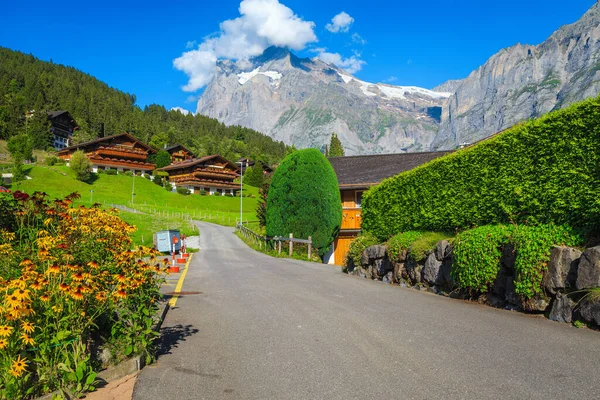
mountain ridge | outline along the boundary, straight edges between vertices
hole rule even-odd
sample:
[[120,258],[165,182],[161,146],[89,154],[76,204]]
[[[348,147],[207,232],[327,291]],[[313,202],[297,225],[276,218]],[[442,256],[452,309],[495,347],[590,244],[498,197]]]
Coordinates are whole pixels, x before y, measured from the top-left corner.
[[410,86],[397,86],[380,83],[375,84],[359,80],[344,70],[315,58],[300,58],[287,49],[270,47],[261,55],[244,62],[221,60],[217,63],[217,72],[198,101],[197,113],[217,118],[226,124],[241,125],[263,132],[276,140],[302,147],[312,147],[323,148],[329,141],[331,133],[335,132],[343,142],[348,154],[380,153],[385,151],[424,150],[428,148],[437,129],[442,102],[451,93],[438,93],[427,89]]

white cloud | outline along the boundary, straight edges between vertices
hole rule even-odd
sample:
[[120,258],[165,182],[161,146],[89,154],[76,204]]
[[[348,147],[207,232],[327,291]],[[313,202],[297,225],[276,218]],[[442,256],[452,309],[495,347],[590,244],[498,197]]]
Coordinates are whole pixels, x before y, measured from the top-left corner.
[[333,17],[330,24],[329,22],[326,26],[326,29],[331,32],[335,33],[342,32],[348,32],[351,25],[355,19],[345,12],[343,11]]
[[364,45],[368,42],[357,33],[354,33],[352,36],[352,40],[353,42],[361,45]]
[[250,57],[260,55],[268,46],[288,47],[295,50],[302,50],[309,43],[318,41],[314,31],[314,23],[300,18],[289,8],[275,0],[243,0],[239,7],[240,17],[222,22],[220,26],[220,32],[215,36],[206,39],[199,45],[197,49],[186,52],[173,61],[174,66],[188,75],[189,81],[182,90],[193,92],[208,84],[214,75],[217,59],[232,59],[242,63]]
[[173,107],[172,106],[171,111],[178,111],[184,115],[186,115],[190,114],[190,111],[186,109],[184,109],[180,107]]
[[198,96],[192,95],[190,95],[186,98],[185,103],[194,103],[198,100]]
[[327,63],[333,64],[343,69],[352,74],[356,73],[362,69],[362,66],[367,63],[363,60],[362,60],[356,55],[347,58],[343,58],[339,53],[321,52],[318,56],[321,60]]
[[191,49],[195,47],[197,45],[197,41],[195,40],[191,41],[189,41],[186,43],[186,47],[187,49]]
[[390,83],[395,82],[399,79],[395,76],[391,76],[385,80],[385,82],[389,82]]

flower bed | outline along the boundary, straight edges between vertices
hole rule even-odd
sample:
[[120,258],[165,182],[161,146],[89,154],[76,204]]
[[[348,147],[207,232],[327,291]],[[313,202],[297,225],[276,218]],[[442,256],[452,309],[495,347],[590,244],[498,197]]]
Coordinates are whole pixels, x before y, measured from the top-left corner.
[[72,202],[79,195],[73,194],[64,199],[51,201],[42,192],[32,195],[16,192],[0,196],[0,399],[29,398],[57,390],[74,397],[87,390],[93,390],[97,372],[110,362],[117,362],[131,355],[141,354],[150,361],[154,340],[157,334],[152,330],[163,270],[156,262],[154,250],[143,247],[133,249],[129,236],[136,228],[120,220],[116,210],[103,210],[98,207],[73,207]]

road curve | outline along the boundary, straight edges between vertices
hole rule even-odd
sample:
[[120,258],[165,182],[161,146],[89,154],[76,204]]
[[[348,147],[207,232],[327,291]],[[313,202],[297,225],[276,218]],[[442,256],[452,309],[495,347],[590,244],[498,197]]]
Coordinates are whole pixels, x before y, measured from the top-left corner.
[[600,398],[600,333],[514,312],[506,311],[344,275],[337,268],[313,263],[272,258],[251,250],[228,228],[200,222],[201,251],[194,255],[182,291],[201,292],[180,297],[176,307],[170,310],[163,325],[163,344],[158,362],[142,370],[135,387],[134,399],[416,399],[537,399]]

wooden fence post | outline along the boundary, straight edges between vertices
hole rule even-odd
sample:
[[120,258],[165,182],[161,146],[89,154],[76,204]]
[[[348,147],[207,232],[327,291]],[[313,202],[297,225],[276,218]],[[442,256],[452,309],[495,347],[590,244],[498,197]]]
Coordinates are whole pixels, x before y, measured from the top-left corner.
[[292,242],[293,237],[293,233],[290,233],[289,236],[290,239],[289,244],[289,256],[291,259],[293,252],[293,240]]
[[312,238],[310,235],[308,238],[309,241],[308,246],[308,258],[310,261],[311,257],[312,243]]
[[282,242],[280,238],[278,241],[278,253],[280,256],[282,248]]

